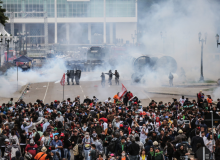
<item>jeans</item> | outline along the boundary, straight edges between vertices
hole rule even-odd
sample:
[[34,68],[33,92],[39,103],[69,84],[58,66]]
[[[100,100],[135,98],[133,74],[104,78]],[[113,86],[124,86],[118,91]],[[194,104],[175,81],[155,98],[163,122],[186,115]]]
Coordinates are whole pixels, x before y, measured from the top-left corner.
[[90,156],[89,156],[91,149],[87,150],[84,149],[85,156],[85,160],[90,160]]
[[[61,157],[61,152],[62,151],[58,150],[59,151],[55,150],[50,151],[54,154],[53,159],[54,160],[59,160]],[[59,158],[56,154],[57,151],[59,154]]]
[[108,152],[109,152],[107,147],[104,147],[104,153],[107,158]]
[[145,143],[145,139],[140,139],[140,143],[141,141],[144,145]]
[[66,158],[66,160],[68,156],[68,159],[69,160],[70,160],[71,157],[70,150],[66,148],[64,148],[64,158]]
[[132,160],[138,160],[138,155],[129,155],[129,159]]

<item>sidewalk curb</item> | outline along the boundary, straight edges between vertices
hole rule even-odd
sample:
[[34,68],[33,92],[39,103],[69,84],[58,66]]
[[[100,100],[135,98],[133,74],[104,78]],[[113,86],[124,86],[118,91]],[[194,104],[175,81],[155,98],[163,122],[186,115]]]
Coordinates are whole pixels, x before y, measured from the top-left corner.
[[24,89],[20,92],[21,94],[18,99],[17,102],[21,100],[19,99],[22,99],[23,95],[24,95],[26,90],[27,90],[28,87],[29,89],[30,83],[29,83],[25,85]]
[[183,95],[189,97],[198,97],[195,95],[196,96],[183,94],[174,93],[160,92],[153,92],[144,90],[145,93],[157,94],[168,95],[181,96]]

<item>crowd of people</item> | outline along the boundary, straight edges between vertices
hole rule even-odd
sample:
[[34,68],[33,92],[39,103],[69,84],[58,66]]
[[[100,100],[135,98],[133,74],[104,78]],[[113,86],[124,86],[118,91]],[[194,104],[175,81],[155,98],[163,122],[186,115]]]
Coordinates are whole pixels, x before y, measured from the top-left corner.
[[120,99],[117,93],[113,98],[109,97],[104,102],[100,102],[95,96],[92,98],[87,97],[83,100],[78,96],[72,100],[69,98],[62,102],[55,100],[49,104],[38,99],[35,103],[25,103],[22,99],[14,103],[12,98],[8,103],[2,105],[0,109],[0,122],[1,126],[0,131],[0,155],[2,159],[11,160],[84,160],[150,160],[179,160],[199,157],[197,153],[200,148],[206,147],[210,153],[210,159],[213,155],[216,160],[220,159],[220,142],[219,125],[213,131],[204,120],[206,116],[212,111],[217,114],[220,107],[220,99],[217,104],[213,104],[211,96],[206,99],[201,90],[198,94],[198,99],[190,101],[183,96],[179,100],[175,99],[171,102],[165,103],[152,100],[148,106],[142,106],[140,100],[129,91]]

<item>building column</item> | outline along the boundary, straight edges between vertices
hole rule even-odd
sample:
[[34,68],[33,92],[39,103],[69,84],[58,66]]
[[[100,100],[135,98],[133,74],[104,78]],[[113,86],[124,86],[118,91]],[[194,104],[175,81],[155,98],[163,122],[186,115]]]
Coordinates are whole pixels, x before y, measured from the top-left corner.
[[22,4],[21,8],[23,12],[22,15],[23,18],[25,14],[25,12],[24,14],[25,10],[25,0],[22,0]]
[[22,33],[24,33],[26,29],[25,23],[22,23]]
[[55,11],[55,43],[57,43],[57,0],[55,0],[55,5],[54,3],[55,7],[54,5]]
[[88,23],[88,39],[90,45],[91,43],[91,23]]
[[68,23],[66,23],[66,36],[67,44],[70,44],[69,33],[70,24]]
[[106,0],[104,0],[104,18],[103,31],[103,43],[106,44]]
[[110,44],[113,44],[113,23],[110,23],[110,33],[109,31],[110,37]]

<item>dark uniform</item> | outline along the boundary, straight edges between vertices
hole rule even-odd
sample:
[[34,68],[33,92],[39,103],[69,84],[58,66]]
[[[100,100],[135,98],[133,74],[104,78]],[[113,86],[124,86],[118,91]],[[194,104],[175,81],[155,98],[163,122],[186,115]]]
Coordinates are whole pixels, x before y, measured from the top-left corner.
[[67,82],[68,84],[66,85],[69,85],[70,71],[68,69],[66,74],[67,76]]
[[76,70],[75,77],[76,84],[79,85],[79,81],[81,76],[81,70]]
[[115,81],[116,85],[118,84],[119,86],[119,77],[120,77],[118,72],[117,71],[116,69],[115,71],[115,75],[114,73],[115,77]]
[[70,76],[72,84],[73,86],[74,84],[74,80],[73,82],[74,78],[74,70],[70,70]]
[[101,83],[102,87],[105,87],[105,75],[102,71],[101,79]]
[[173,78],[174,78],[171,72],[170,71],[169,78],[169,82],[170,86],[173,86]]
[[112,85],[112,82],[111,82],[113,74],[111,70],[109,70],[109,73],[104,73],[108,75],[109,75],[109,82],[108,80],[109,85]]

